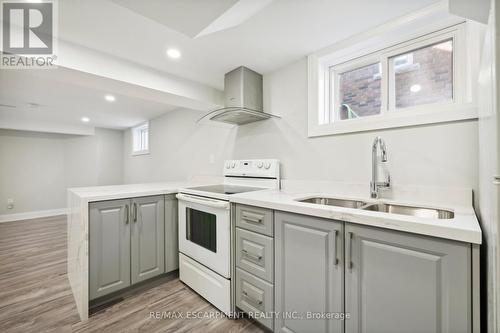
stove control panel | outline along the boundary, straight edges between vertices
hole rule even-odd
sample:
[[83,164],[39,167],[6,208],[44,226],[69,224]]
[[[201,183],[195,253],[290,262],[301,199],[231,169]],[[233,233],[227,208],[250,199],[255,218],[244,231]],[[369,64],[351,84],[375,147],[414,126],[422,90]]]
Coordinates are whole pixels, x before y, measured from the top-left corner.
[[224,176],[243,177],[248,177],[271,178],[280,179],[280,165],[278,159],[251,159],[249,160],[229,160],[225,161],[224,168],[223,172]]

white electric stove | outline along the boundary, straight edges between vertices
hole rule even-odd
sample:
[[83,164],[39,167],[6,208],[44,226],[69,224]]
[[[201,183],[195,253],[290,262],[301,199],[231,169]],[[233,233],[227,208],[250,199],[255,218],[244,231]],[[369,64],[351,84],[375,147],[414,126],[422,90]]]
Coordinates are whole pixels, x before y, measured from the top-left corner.
[[279,161],[274,159],[260,159],[258,160],[238,160],[226,161],[223,170],[224,182],[220,184],[181,189],[177,195],[179,202],[179,274],[181,280],[222,311],[228,314],[231,312],[231,277],[230,260],[231,238],[231,218],[229,198],[233,194],[270,189],[280,189],[280,172]]

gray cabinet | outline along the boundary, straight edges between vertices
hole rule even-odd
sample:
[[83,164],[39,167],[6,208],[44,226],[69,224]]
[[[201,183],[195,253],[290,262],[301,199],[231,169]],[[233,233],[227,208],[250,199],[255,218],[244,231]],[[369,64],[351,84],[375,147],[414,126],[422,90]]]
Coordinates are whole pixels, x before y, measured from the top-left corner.
[[274,279],[274,242],[273,238],[238,228],[236,228],[236,266],[241,268],[255,275],[256,276],[273,283]]
[[89,295],[91,300],[121,289],[130,286],[130,200],[116,200],[110,201],[91,203],[89,209]]
[[280,314],[296,314],[296,316],[278,316],[275,321],[275,331],[282,332],[343,332],[343,321],[332,318],[307,318],[307,312],[317,315],[330,313],[334,316],[343,312],[343,223],[329,220],[282,212],[275,212],[275,311]]
[[[176,207],[174,211],[168,211],[168,223],[165,227],[165,199],[163,195],[97,202],[89,204],[89,299],[92,300],[120,290],[131,285],[148,279],[164,273],[166,265],[170,271],[178,267],[178,259],[173,258],[178,254]],[[170,199],[168,208],[174,208],[174,205]],[[167,233],[166,228],[168,232],[167,245],[165,243]],[[166,262],[166,253],[168,258]]]
[[345,310],[352,317],[345,322],[345,333],[367,332],[372,333],[402,333],[429,332],[458,333],[471,331],[471,249],[469,244],[346,223],[345,230],[346,269],[345,276]]
[[236,205],[234,215],[236,220],[233,237],[235,243],[233,247],[235,253],[233,257],[235,267],[235,279],[234,294],[236,306],[241,310],[253,315],[254,319],[272,331],[274,327],[274,319],[268,315],[274,311],[274,242],[273,211],[269,209],[243,205]]
[[164,196],[151,196],[132,199],[133,215],[131,223],[131,274],[132,284],[137,283],[164,273],[165,266],[164,233]]
[[242,205],[236,205],[236,227],[242,228],[248,230],[258,233],[273,237],[274,233],[273,226],[273,210],[258,207]]
[[[236,305],[242,310],[248,313],[256,314],[260,313],[267,314],[271,313],[274,309],[274,285],[257,277],[239,268],[236,268]],[[272,330],[273,328],[273,318],[269,315],[255,318],[262,324]]]

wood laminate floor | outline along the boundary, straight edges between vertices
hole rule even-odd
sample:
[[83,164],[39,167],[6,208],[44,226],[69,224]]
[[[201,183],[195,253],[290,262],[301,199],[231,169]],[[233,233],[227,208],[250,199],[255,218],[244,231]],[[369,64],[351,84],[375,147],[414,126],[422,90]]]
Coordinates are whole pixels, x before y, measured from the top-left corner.
[[[166,277],[155,282],[155,286],[141,293],[127,296],[124,300],[96,313],[85,323],[80,323],[66,273],[66,217],[55,217],[5,223],[0,223],[0,332],[130,332],[264,332],[265,330],[248,319],[209,318],[218,314],[217,310],[206,301],[174,277]],[[158,312],[160,317],[165,314],[164,318],[151,318],[151,312]],[[195,319],[186,319],[187,314],[206,317]],[[185,317],[166,318],[167,314]]]

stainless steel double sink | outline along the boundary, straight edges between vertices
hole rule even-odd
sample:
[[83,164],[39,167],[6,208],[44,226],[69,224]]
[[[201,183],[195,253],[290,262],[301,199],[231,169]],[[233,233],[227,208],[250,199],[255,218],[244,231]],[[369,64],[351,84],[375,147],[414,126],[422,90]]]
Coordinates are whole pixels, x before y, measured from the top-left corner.
[[363,201],[326,197],[313,197],[311,198],[296,200],[300,202],[316,204],[349,208],[360,209],[369,211],[384,212],[382,213],[396,214],[433,219],[454,219],[454,211],[417,206],[410,206],[379,202],[373,203],[368,203]]

